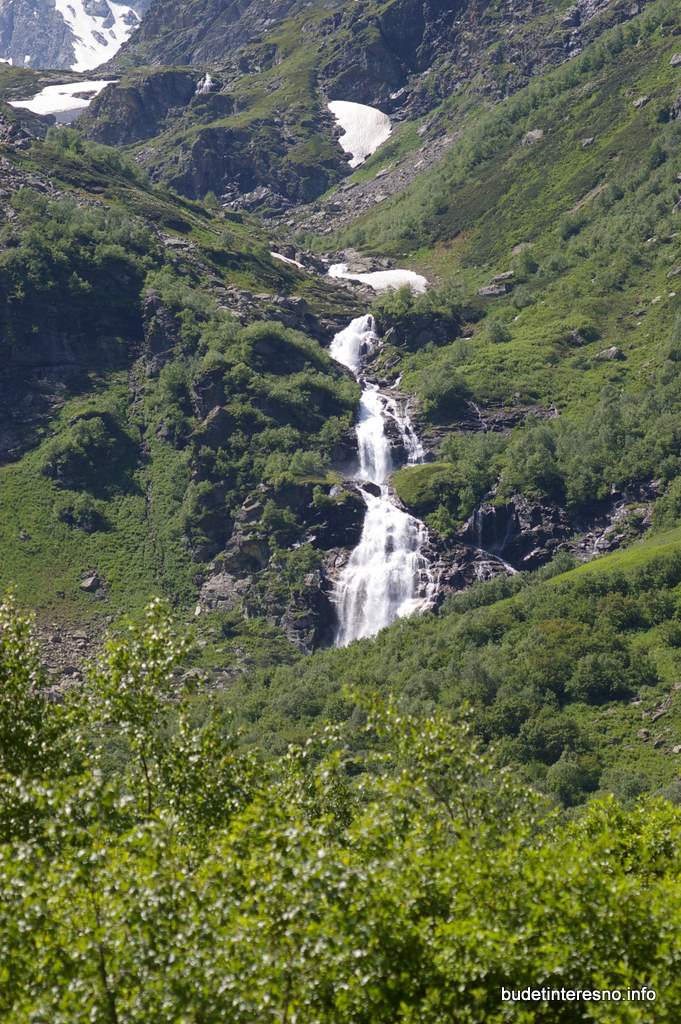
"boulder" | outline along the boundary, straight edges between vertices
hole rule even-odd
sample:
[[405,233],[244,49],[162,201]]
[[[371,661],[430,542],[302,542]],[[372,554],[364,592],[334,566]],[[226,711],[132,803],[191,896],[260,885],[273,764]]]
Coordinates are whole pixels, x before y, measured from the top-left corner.
[[219,448],[229,437],[233,423],[232,417],[224,406],[214,407],[197,428],[196,434],[200,436],[202,442]]
[[681,53],[675,53],[670,60],[670,65],[673,67],[681,67]]
[[534,129],[525,133],[521,140],[521,144],[525,146],[534,144],[542,140],[544,136],[544,131],[541,129]]
[[100,589],[102,584],[99,576],[96,572],[87,575],[80,581],[80,589],[85,592],[89,593],[93,593]]
[[216,366],[194,379],[191,388],[191,394],[192,404],[197,417],[204,419],[216,408],[223,405],[226,399],[224,379],[225,375],[225,366]]
[[250,580],[237,577],[222,569],[210,577],[203,583],[200,593],[200,605],[208,609],[227,611],[239,606],[249,591],[251,586]]
[[481,297],[500,297],[506,295],[511,291],[511,287],[509,283],[502,283],[498,284],[491,284],[478,289],[478,295]]
[[614,361],[623,360],[625,356],[621,349],[616,346],[612,346],[603,350],[596,355],[595,359],[599,361]]

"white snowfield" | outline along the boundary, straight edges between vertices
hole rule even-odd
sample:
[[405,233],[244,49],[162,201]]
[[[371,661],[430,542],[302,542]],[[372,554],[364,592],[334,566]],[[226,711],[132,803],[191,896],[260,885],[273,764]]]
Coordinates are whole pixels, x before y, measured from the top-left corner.
[[349,272],[347,263],[339,263],[331,266],[328,271],[328,277],[357,281],[368,285],[379,292],[388,289],[394,289],[407,285],[415,292],[424,293],[429,285],[427,279],[413,271],[404,269],[395,269],[363,273],[353,273]]
[[[78,112],[86,108],[92,99],[96,95],[115,80],[85,80],[76,82],[47,86],[34,96],[28,99],[10,101],[10,105],[17,108],[24,108],[36,114],[45,115],[51,114],[56,115],[72,112]],[[90,94],[87,99],[79,94]]]
[[370,106],[347,101],[333,101],[328,104],[328,108],[344,132],[339,141],[341,148],[346,152],[351,154],[350,167],[357,167],[381,145],[391,134],[391,119],[379,110]]
[[138,15],[129,6],[108,0],[110,15],[104,18],[88,14],[85,0],[54,0],[57,11],[61,14],[67,26],[71,30],[76,61],[70,69],[82,72],[96,67],[113,57],[140,21]]
[[280,253],[274,251],[270,251],[270,256],[274,258],[287,264],[295,266],[300,269],[304,270],[306,269],[303,263],[294,259],[287,257]]

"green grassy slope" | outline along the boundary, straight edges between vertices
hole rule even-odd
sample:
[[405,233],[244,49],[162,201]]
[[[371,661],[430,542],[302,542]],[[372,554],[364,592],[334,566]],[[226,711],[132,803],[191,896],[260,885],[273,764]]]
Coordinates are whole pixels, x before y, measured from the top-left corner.
[[[382,360],[420,400],[423,426],[437,427],[440,439],[470,413],[471,401],[483,408],[533,408],[541,418],[561,413],[544,426],[531,423],[502,440],[456,438],[442,445],[441,456],[454,465],[452,488],[443,495],[441,473],[429,504],[441,503],[452,522],[461,521],[495,482],[499,498],[518,491],[583,509],[615,489],[655,478],[670,482],[680,471],[678,436],[673,423],[680,410],[676,366],[679,332],[681,261],[678,176],[681,156],[681,67],[673,65],[681,24],[678,8],[660,1],[627,24],[607,32],[579,56],[488,111],[468,115],[455,145],[439,164],[425,172],[402,193],[377,205],[336,239],[423,271],[436,283],[430,295],[409,304],[403,297],[378,301],[377,312],[388,324],[414,313],[429,315],[444,308],[461,326],[449,344],[421,340],[417,346],[389,346]],[[412,489],[407,470],[395,481],[406,501]],[[479,294],[496,282],[499,295]],[[465,480],[474,482],[462,497]]]
[[341,723],[351,748],[362,749],[362,717],[354,706],[353,694],[375,692],[394,695],[402,708],[427,712],[437,707],[468,715],[477,733],[497,745],[500,757],[557,799],[574,805],[598,790],[613,792],[625,800],[647,790],[680,794],[681,692],[677,684],[681,670],[681,532],[679,527],[585,566],[556,574],[560,563],[535,573],[487,583],[450,598],[439,615],[399,622],[371,641],[359,642],[346,649],[319,653],[288,668],[252,673],[225,695],[225,704],[235,709],[250,738],[280,752],[287,742],[303,739],[322,719]]
[[[83,142],[72,132],[63,131],[21,154],[9,153],[16,190],[2,199],[10,214],[0,232],[0,337],[10,387],[16,384],[10,403],[38,410],[19,457],[0,466],[0,589],[14,587],[22,604],[34,608],[42,618],[80,623],[137,611],[155,594],[162,593],[184,612],[196,602],[197,572],[228,537],[232,515],[252,489],[287,466],[289,493],[297,494],[296,452],[306,494],[311,480],[328,489],[327,458],[339,432],[349,429],[357,397],[355,387],[314,341],[275,324],[251,331],[221,306],[228,286],[259,294],[259,315],[266,318],[268,297],[302,292],[311,310],[340,313],[345,300],[270,258],[267,238],[253,219],[230,218],[152,186],[112,150]],[[259,528],[264,540],[277,547],[284,524],[294,540],[303,529],[282,498]],[[193,394],[208,380],[227,425],[217,437],[201,424],[209,409],[199,409]],[[150,291],[160,297],[162,341],[170,350],[155,367],[146,337],[154,325],[145,304]],[[82,591],[80,581],[95,569],[104,585],[95,593]],[[49,176],[52,197],[18,185],[39,184]],[[41,414],[31,389],[53,392]],[[48,360],[46,384],[39,383],[41,360]]]

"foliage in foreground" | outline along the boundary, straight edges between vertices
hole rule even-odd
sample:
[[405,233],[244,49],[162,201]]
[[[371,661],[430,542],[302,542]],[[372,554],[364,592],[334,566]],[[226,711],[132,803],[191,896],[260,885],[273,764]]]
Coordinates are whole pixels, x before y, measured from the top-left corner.
[[[4,740],[0,819],[0,1015],[9,1023],[50,1020],[51,1024],[226,1021],[314,1024],[441,1024],[453,1021],[613,1021],[611,1003],[502,1005],[501,987],[656,988],[655,1020],[672,1022],[681,1006],[681,884],[681,811],[660,800],[625,811],[614,801],[593,803],[582,817],[568,825],[477,748],[465,728],[442,717],[416,719],[380,704],[367,712],[365,761],[350,763],[331,730],[267,768],[239,749],[217,714],[193,722],[191,697],[175,670],[184,651],[161,605],[151,605],[142,626],[111,642],[86,687],[56,705],[48,704],[26,621],[7,603],[0,612],[0,726]],[[616,1020],[649,1021],[649,1004],[621,1003]]]

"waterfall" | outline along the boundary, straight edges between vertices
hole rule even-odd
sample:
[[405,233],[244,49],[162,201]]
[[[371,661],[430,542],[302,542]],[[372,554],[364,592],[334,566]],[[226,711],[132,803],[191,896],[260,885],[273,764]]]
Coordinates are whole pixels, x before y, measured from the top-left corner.
[[383,395],[377,386],[360,378],[363,361],[379,344],[373,317],[365,316],[356,319],[334,337],[330,350],[332,357],[353,371],[360,382],[362,389],[356,433],[358,446],[359,463],[356,480],[374,485],[374,493],[363,491],[367,508],[360,540],[338,580],[334,595],[339,623],[336,639],[336,646],[345,646],[355,640],[373,635],[396,619],[427,610],[432,605],[437,587],[437,580],[423,551],[428,540],[426,528],[420,521],[398,508],[391,499],[388,481],[394,467],[390,444],[384,429],[386,418],[392,418],[397,425],[410,463],[422,461],[424,453],[409,417],[396,399]]

